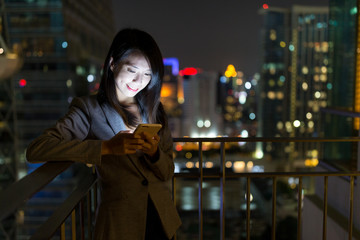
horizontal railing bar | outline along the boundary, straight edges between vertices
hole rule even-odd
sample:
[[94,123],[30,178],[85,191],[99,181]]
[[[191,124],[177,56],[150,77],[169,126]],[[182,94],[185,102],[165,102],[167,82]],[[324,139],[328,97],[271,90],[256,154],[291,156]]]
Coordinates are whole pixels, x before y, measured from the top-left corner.
[[[360,171],[352,171],[350,172],[254,172],[232,173],[226,173],[225,177],[228,178],[235,178],[250,177],[261,178],[284,177],[303,177],[310,176],[308,177],[315,176],[313,177],[322,176],[344,176],[348,177],[353,176],[360,176]],[[174,177],[179,178],[199,178],[200,174],[196,172],[192,172],[194,173],[175,173]],[[204,172],[203,174],[203,178],[221,178],[223,174],[219,173],[220,174],[208,173]]]
[[36,170],[10,185],[4,190],[0,192],[0,221],[7,217],[11,214],[18,208],[24,204],[24,202],[53,180],[54,178],[67,169],[74,163],[72,162],[49,162],[42,165],[38,168]]
[[71,213],[73,210],[83,197],[85,197],[87,193],[95,183],[97,180],[97,176],[90,171],[84,176],[79,177],[82,181],[78,184],[76,188],[70,195],[54,212],[47,220],[47,221],[40,226],[30,240],[39,239],[50,239],[56,231]]
[[348,117],[352,117],[357,118],[355,117],[360,117],[360,112],[351,111],[342,109],[326,108],[320,108],[321,112],[328,113],[336,115],[339,115]]
[[173,138],[174,143],[175,142],[229,142],[360,142],[360,137],[350,137],[328,138],[304,138],[294,137],[296,138],[282,137],[269,138],[261,137],[250,137],[246,138],[238,137],[226,137],[204,138],[195,138],[179,137],[177,138]]

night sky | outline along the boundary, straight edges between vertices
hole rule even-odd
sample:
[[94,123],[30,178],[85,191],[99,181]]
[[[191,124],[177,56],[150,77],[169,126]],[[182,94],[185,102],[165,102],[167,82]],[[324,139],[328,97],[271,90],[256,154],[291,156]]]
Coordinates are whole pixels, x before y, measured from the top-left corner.
[[208,71],[225,72],[227,64],[233,64],[237,70],[243,71],[246,75],[252,75],[259,71],[260,61],[260,31],[262,24],[262,16],[257,12],[265,2],[270,7],[290,7],[294,4],[299,5],[322,6],[328,6],[330,0],[270,0],[266,1],[256,0],[154,0],[135,0],[127,1],[113,0],[115,25],[117,30],[126,27],[135,27],[149,32],[158,43],[164,57],[175,57],[179,59],[180,68],[189,67],[196,67]]

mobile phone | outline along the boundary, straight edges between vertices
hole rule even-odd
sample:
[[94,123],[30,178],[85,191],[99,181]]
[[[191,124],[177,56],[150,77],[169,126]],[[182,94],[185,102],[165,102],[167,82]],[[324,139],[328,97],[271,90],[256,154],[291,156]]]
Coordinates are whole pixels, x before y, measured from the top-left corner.
[[162,127],[162,125],[160,124],[139,124],[135,130],[134,133],[134,135],[139,135],[144,132],[150,133],[151,135],[155,136],[159,131]]

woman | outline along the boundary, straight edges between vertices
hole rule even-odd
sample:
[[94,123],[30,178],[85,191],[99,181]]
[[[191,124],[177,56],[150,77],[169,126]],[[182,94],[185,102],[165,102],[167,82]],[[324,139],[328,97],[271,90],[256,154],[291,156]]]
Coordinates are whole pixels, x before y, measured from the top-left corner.
[[[95,239],[137,240],[148,239],[171,239],[174,235],[181,222],[166,186],[166,182],[172,178],[174,169],[172,154],[172,138],[167,123],[167,118],[160,100],[160,91],[164,68],[161,53],[155,41],[148,33],[135,29],[124,29],[116,35],[105,60],[102,78],[98,94],[94,96],[76,98],[72,101],[68,113],[52,128],[47,130],[30,144],[27,150],[27,161],[32,162],[57,161],[74,161],[95,165],[101,185],[101,201],[98,208],[94,234]],[[163,126],[158,135],[154,136],[145,133],[140,136],[135,136],[131,133],[139,123],[159,123]]]

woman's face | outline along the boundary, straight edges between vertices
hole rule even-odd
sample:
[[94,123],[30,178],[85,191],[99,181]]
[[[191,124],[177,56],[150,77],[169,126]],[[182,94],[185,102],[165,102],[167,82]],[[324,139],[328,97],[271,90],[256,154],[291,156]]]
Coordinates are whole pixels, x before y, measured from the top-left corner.
[[150,65],[148,61],[145,56],[140,53],[131,53],[127,59],[125,59],[124,63],[121,67],[119,73],[115,77],[115,82],[117,97],[120,102],[129,103],[133,102],[134,98],[133,97],[148,85],[151,80],[152,73]]

